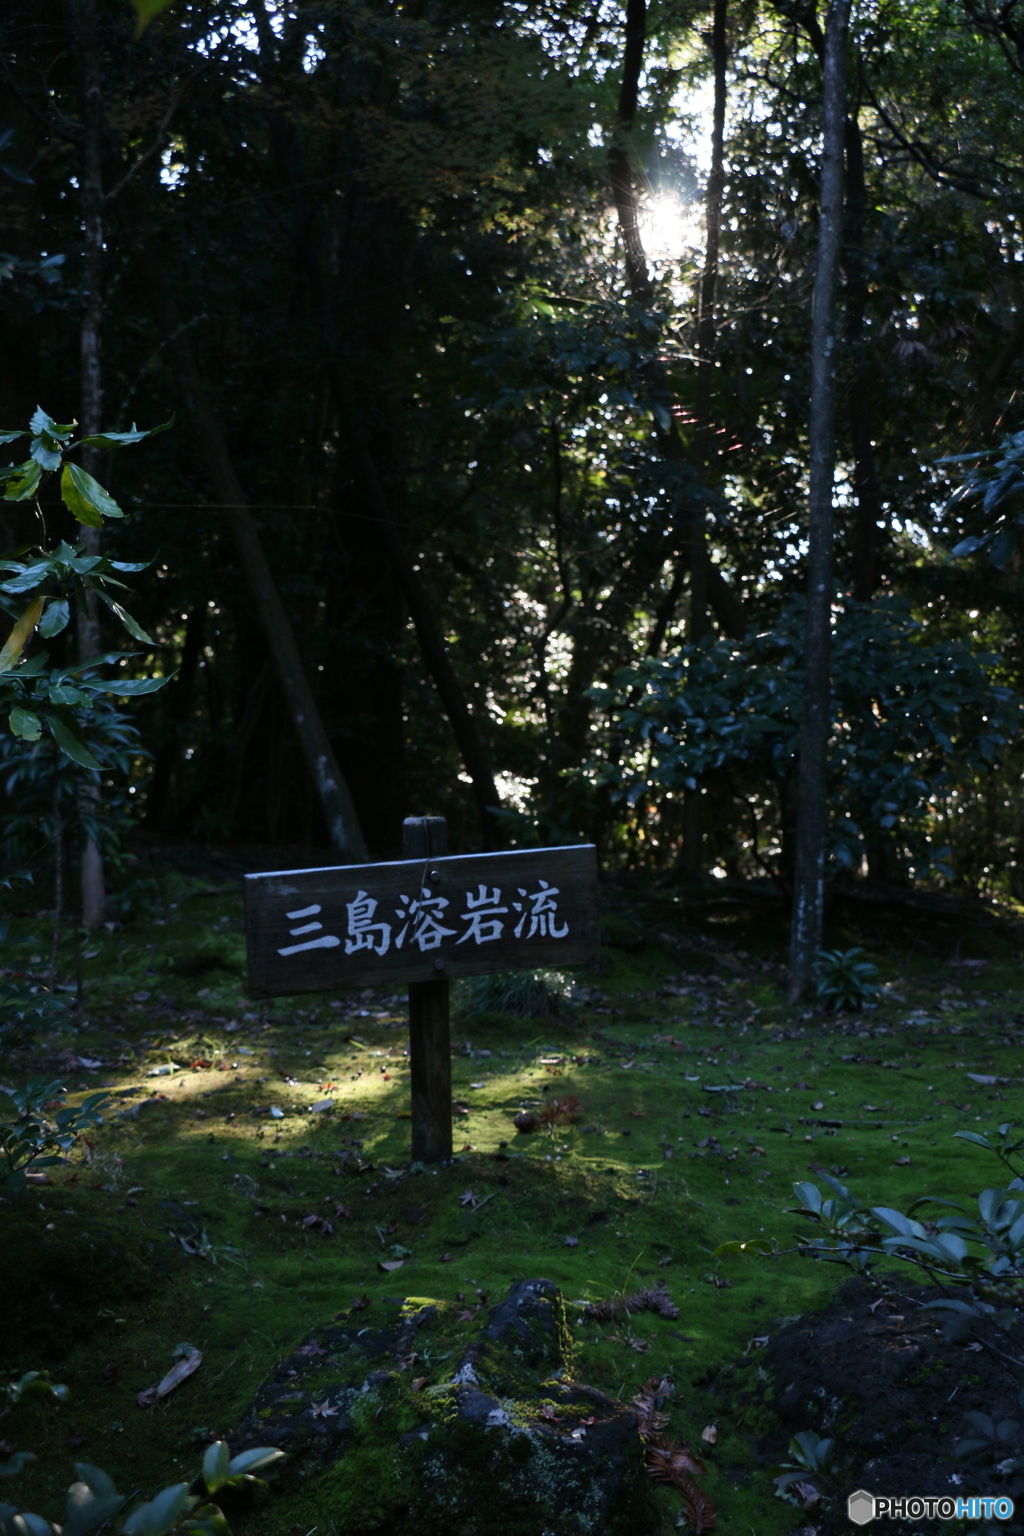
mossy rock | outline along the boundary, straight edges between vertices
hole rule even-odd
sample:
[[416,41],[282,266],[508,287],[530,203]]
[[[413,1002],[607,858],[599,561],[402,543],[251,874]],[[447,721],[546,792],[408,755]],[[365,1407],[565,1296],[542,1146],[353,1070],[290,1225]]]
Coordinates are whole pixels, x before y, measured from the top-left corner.
[[353,1536],[398,1529],[406,1536],[635,1536],[652,1528],[651,1497],[635,1411],[595,1389],[567,1379],[572,1343],[561,1294],[548,1280],[531,1280],[512,1286],[510,1296],[465,1327],[466,1315],[450,1305],[419,1299],[406,1301],[391,1326],[360,1327],[360,1316],[310,1336],[261,1391],[233,1440],[233,1450],[260,1443],[278,1445],[289,1453],[289,1465],[265,1511],[266,1531],[273,1529],[274,1505],[287,1498],[290,1516]]

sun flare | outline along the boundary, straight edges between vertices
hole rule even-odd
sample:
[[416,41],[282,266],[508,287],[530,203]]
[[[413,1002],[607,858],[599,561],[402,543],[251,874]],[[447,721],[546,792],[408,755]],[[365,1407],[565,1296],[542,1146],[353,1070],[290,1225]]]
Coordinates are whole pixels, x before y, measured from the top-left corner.
[[685,203],[672,194],[662,193],[650,198],[641,215],[641,226],[648,259],[659,264],[677,261],[700,250],[703,244],[701,208],[695,203]]

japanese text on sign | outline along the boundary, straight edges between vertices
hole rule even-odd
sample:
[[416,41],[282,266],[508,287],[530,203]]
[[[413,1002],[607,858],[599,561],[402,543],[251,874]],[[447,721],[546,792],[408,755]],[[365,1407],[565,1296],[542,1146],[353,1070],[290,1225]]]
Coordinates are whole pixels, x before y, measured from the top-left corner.
[[[454,903],[423,886],[418,896],[401,893],[393,910],[394,922],[378,917],[379,901],[362,888],[346,903],[347,931],[344,941],[345,954],[369,951],[381,957],[391,949],[418,948],[421,953],[437,950],[448,937],[458,945],[472,943],[478,946],[501,939],[507,927],[515,939],[526,941],[536,938],[562,939],[569,935],[570,923],[559,919],[558,906],[559,888],[540,878],[534,891],[516,885],[503,903],[501,888],[483,883],[463,893],[464,910],[447,911]],[[287,921],[299,924],[289,929],[289,938],[300,941],[278,946],[277,953],[284,958],[310,951],[336,948],[343,942],[340,936],[322,932],[319,903],[286,912]]]

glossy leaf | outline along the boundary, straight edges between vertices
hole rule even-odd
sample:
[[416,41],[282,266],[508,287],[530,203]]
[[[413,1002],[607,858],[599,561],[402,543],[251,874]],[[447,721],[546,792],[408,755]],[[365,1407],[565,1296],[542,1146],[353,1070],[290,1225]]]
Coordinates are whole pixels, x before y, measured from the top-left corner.
[[55,599],[49,601],[41,618],[38,627],[40,635],[44,638],[51,638],[62,631],[68,624],[70,617],[70,608],[68,602],[63,599]]
[[10,501],[22,501],[30,499],[36,492],[41,482],[43,469],[33,458],[20,464],[0,471],[0,480],[5,481],[4,498]]
[[127,611],[106,593],[99,591],[96,596],[111,610],[130,634],[136,639],[149,644],[155,643]]
[[30,741],[34,741],[40,739],[42,729],[39,717],[30,711],[20,706],[14,706],[11,710],[9,720],[11,730],[14,735]]
[[99,770],[101,765],[87,744],[79,726],[74,717],[66,707],[60,707],[49,719],[47,723],[55,741],[62,752],[73,761],[88,769]]
[[39,622],[46,599],[38,596],[28,604],[12,629],[0,652],[0,674],[12,671],[18,663],[26,643]]
[[65,504],[79,522],[87,526],[100,527],[104,517],[113,518],[123,517],[123,511],[104,488],[86,471],[76,464],[65,464],[61,478],[61,495]]
[[[111,449],[131,445],[168,431],[173,425],[175,419],[173,415],[168,421],[150,429],[139,429],[134,424],[129,432],[110,432],[91,435],[80,439],[79,446],[90,446],[100,448]],[[162,5],[158,9],[167,8]]]

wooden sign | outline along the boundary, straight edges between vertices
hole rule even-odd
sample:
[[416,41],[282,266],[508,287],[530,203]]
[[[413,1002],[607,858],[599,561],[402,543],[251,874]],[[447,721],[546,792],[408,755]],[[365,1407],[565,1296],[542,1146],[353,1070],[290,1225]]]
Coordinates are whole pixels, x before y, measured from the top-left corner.
[[255,874],[245,877],[246,921],[250,992],[258,997],[379,984],[414,983],[504,970],[572,967],[594,962],[598,953],[597,866],[594,845],[446,857],[429,856],[386,863]]

